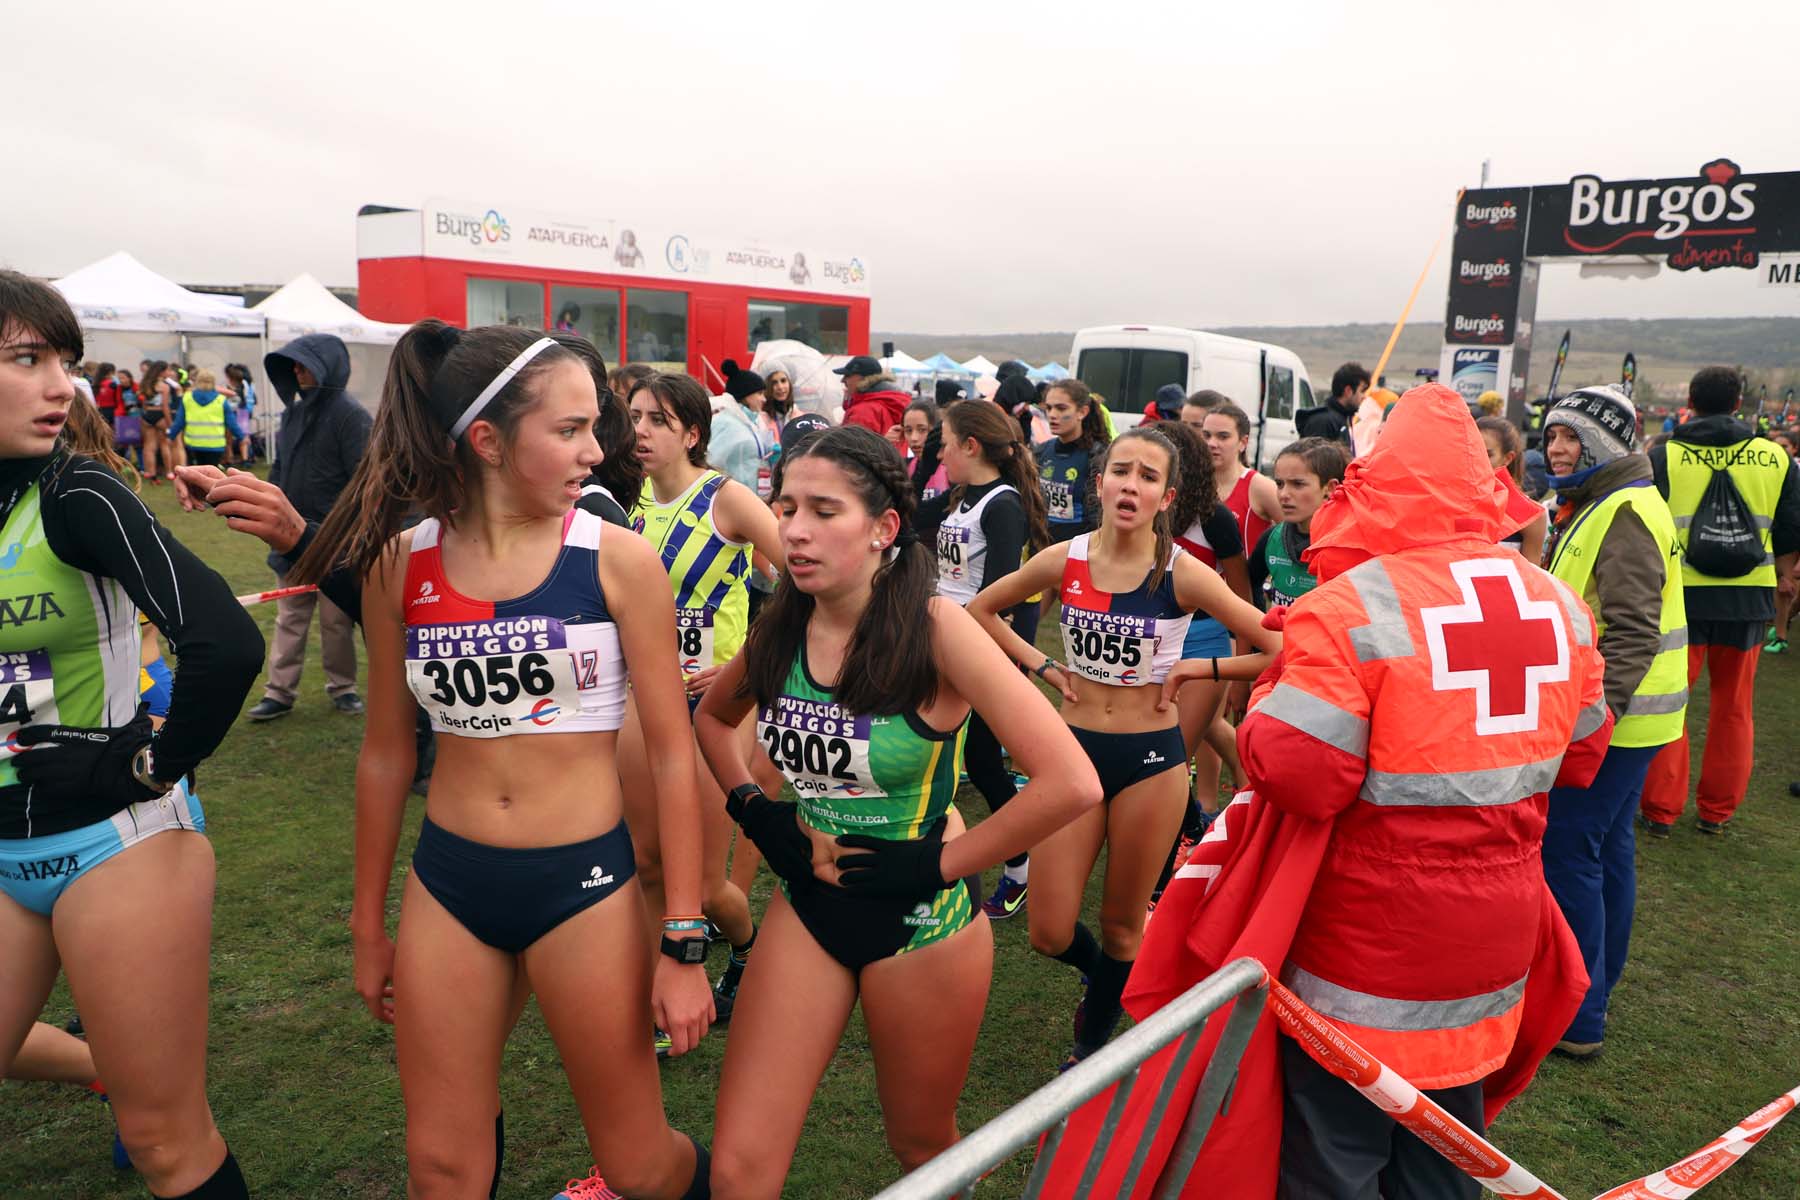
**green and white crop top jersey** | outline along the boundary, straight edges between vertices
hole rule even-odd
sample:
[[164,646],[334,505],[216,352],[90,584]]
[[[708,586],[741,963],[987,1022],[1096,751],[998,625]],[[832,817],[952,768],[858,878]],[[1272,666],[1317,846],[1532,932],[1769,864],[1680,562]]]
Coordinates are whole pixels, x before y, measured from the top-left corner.
[[180,661],[168,723],[156,738],[157,774],[176,779],[209,755],[228,731],[261,664],[262,641],[254,623],[233,598],[227,585],[156,523],[137,496],[108,470],[84,458],[58,457],[0,462],[0,503],[6,513],[0,529],[0,838],[43,836],[71,828],[53,806],[35,802],[14,769],[18,730],[31,723],[110,728],[130,723],[139,705],[140,609],[176,644]]
[[880,717],[851,713],[833,701],[832,691],[812,679],[803,646],[790,668],[780,695],[758,713],[757,734],[766,750],[794,790],[801,813],[812,828],[835,835],[858,833],[897,840],[916,839],[949,810],[959,779],[966,723],[943,734],[930,728],[915,712]]
[[0,729],[4,729],[6,754],[0,761],[0,787],[17,785],[13,763],[18,729],[31,723],[111,727],[129,722],[137,709],[140,655],[137,608],[118,581],[81,571],[63,562],[50,548],[43,528],[40,487],[33,485],[20,497],[0,535],[0,576],[6,593],[0,597]]

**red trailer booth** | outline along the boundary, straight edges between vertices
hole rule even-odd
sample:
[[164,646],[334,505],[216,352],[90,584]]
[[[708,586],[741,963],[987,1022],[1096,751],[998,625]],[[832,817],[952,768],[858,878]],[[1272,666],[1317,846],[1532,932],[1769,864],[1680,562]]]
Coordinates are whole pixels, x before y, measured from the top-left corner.
[[809,248],[773,250],[749,239],[729,239],[598,218],[575,220],[513,210],[433,203],[417,210],[368,205],[358,213],[359,309],[370,318],[405,323],[429,316],[465,326],[502,323],[579,332],[594,340],[609,364],[643,362],[665,370],[685,370],[715,391],[723,389],[718,365],[729,356],[748,364],[757,344],[767,340],[796,339],[828,355],[868,354],[870,292],[863,259]]

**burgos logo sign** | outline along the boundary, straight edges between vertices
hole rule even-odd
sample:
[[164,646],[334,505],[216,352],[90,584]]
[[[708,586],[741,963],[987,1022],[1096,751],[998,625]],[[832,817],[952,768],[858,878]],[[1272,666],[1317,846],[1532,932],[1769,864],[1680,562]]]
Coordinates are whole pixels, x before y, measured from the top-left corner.
[[827,279],[853,285],[862,283],[866,277],[866,269],[859,258],[853,257],[846,262],[825,261],[823,269],[824,274]]
[[441,236],[465,239],[472,245],[493,244],[509,242],[511,237],[510,227],[504,217],[494,209],[490,209],[480,218],[461,214],[438,212],[434,214],[435,233]]

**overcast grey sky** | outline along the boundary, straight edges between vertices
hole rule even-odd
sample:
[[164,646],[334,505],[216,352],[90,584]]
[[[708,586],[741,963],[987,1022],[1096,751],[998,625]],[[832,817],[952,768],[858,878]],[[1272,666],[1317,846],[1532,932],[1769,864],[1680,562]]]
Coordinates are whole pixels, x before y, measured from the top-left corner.
[[[1687,175],[1722,154],[1751,172],[1800,169],[1800,95],[1791,66],[1800,35],[1800,3],[1442,2],[1263,0],[1236,3],[578,4],[312,0],[304,5],[12,1],[4,9],[8,164],[0,190],[0,264],[57,276],[122,247],[183,282],[280,282],[305,270],[332,284],[355,284],[354,211],[365,202],[412,207],[430,197],[559,213],[645,220],[831,247],[868,261],[876,328],[968,333],[1063,329],[1122,320],[1211,325],[1393,321],[1451,210],[1456,187],[1475,184],[1486,156],[1496,184]],[[1752,286],[1748,272],[1667,273],[1652,282],[1576,281],[1573,267],[1547,271],[1538,310],[1544,317],[1738,315],[1796,312],[1794,296]],[[1442,319],[1447,239],[1413,317]]]

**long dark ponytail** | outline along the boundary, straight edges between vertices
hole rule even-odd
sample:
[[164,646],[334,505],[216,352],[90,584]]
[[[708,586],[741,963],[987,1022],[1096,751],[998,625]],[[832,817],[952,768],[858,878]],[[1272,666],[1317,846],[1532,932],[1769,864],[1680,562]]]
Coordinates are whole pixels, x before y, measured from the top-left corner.
[[[980,444],[983,459],[996,468],[1002,482],[1012,485],[1018,491],[1027,519],[1027,544],[1029,552],[1034,553],[1050,544],[1046,508],[1034,456],[1016,421],[992,401],[958,401],[945,409],[946,437],[973,438]],[[959,485],[951,491],[948,502],[952,512],[961,504],[966,487]]]
[[[899,536],[873,577],[870,600],[854,628],[833,695],[836,702],[856,714],[888,715],[912,712],[930,703],[938,684],[928,623],[923,620],[937,585],[934,555],[912,537],[914,490],[897,453],[885,439],[862,427],[840,426],[806,437],[781,458],[784,471],[805,458],[820,458],[843,470],[871,517],[892,510],[899,516]],[[762,705],[770,705],[783,689],[793,663],[802,652],[815,601],[784,575],[772,598],[750,630],[744,649],[746,671],[742,693]]]
[[[352,479],[293,572],[293,583],[314,583],[341,566],[353,567],[360,578],[366,576],[389,548],[405,517],[414,509],[445,523],[470,500],[470,480],[478,479],[481,466],[465,438],[452,439],[448,431],[466,407],[542,334],[518,327],[486,326],[464,331],[432,318],[414,324],[395,346],[369,445]],[[558,362],[581,358],[561,341],[537,354],[490,400],[479,418],[494,424],[509,443],[521,414],[533,404],[533,381]]]
[[1102,451],[1112,438],[1100,405],[1086,384],[1078,379],[1072,378],[1051,382],[1045,393],[1061,391],[1079,412],[1085,405],[1086,411],[1081,417],[1081,440],[1091,455]]

